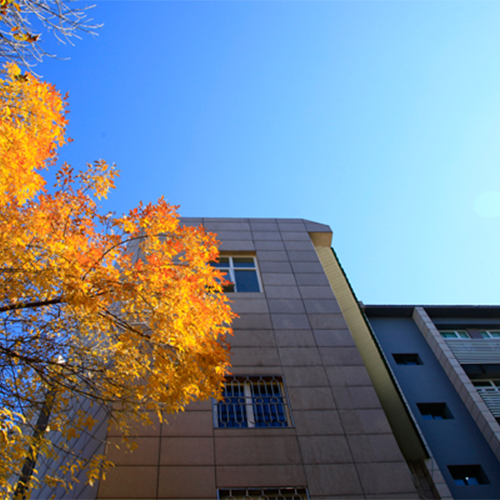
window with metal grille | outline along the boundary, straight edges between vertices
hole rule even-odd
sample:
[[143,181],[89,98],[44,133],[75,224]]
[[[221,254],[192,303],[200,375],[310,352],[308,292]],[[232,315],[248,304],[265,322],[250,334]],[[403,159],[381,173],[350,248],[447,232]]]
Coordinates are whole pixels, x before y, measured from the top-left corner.
[[221,256],[217,262],[212,263],[213,266],[219,269],[228,283],[224,287],[224,292],[261,292],[262,288],[260,284],[259,274],[255,257],[251,256]]
[[281,487],[277,488],[238,488],[218,489],[218,500],[309,500],[309,496],[306,488],[286,487]]
[[289,427],[291,420],[290,411],[281,377],[269,376],[253,377],[231,377],[226,379],[221,401],[214,402],[214,422],[216,427],[223,428]]

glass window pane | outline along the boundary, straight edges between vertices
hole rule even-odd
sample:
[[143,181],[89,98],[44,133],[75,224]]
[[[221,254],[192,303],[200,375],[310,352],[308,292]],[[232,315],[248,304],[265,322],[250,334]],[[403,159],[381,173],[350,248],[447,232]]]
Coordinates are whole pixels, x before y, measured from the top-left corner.
[[233,264],[235,268],[255,268],[254,258],[250,257],[233,257]]
[[394,353],[393,355],[394,359],[398,365],[418,365],[423,364],[418,354],[416,353],[410,353],[404,354]]
[[225,284],[223,286],[223,290],[225,293],[230,292],[234,292],[234,284],[231,280],[230,274],[229,271],[221,270],[221,272]]
[[496,338],[500,338],[500,332],[498,331],[491,331],[490,333],[491,337]]
[[488,338],[491,336],[487,333],[489,332],[483,331],[481,331],[480,334],[482,338]]
[[280,389],[280,384],[276,381],[264,383],[257,383],[252,385],[252,398],[254,407],[255,427],[287,427],[287,422]]
[[286,427],[290,425],[289,421],[288,404],[284,395],[282,382],[274,377],[248,377],[242,378],[232,377],[226,383],[222,395],[223,399],[215,403],[214,407],[215,413],[215,426],[219,428],[276,427]]
[[470,338],[469,334],[465,331],[459,331],[457,332],[460,337],[460,338],[464,338],[466,339]]
[[473,485],[489,484],[490,482],[484,472],[480,465],[456,465],[452,466],[447,466],[455,483],[462,486]]
[[238,292],[260,292],[256,271],[252,270],[235,270],[234,273],[235,273],[236,287]]
[[223,276],[223,281],[224,281],[232,283],[231,277],[229,271],[230,270],[221,270],[222,278]]
[[218,262],[213,262],[210,264],[214,267],[219,268],[229,268],[229,258],[225,257],[221,257]]
[[242,384],[234,382],[226,385],[223,391],[223,401],[218,403],[217,406],[218,428],[244,428],[248,427],[247,417],[245,405],[244,388]]
[[448,331],[443,331],[441,332],[440,332],[442,337],[447,338],[456,338],[457,336],[458,335],[454,332]]

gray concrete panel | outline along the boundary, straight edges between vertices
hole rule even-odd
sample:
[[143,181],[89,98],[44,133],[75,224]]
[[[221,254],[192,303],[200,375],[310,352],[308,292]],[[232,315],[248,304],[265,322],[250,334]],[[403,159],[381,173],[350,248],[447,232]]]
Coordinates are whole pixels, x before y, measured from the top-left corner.
[[299,329],[295,330],[278,330],[275,332],[276,342],[278,346],[303,347],[316,347],[316,343],[311,330],[309,329]]
[[305,314],[305,310],[304,308],[303,301],[298,299],[268,299],[267,304],[268,302],[269,310],[272,313],[302,314]]

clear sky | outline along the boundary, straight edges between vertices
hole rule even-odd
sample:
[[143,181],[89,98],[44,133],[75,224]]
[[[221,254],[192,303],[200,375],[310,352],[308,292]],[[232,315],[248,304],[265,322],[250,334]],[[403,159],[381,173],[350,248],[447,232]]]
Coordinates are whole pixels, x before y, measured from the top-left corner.
[[77,168],[100,157],[118,165],[122,175],[104,209],[123,212],[164,195],[184,216],[304,218],[328,224],[334,231],[333,245],[360,301],[376,304],[499,304],[500,276],[500,2],[256,1],[110,1],[97,1],[91,17],[104,25],[97,37],[85,36],[72,47],[55,44],[45,33],[47,48],[70,60],[47,60],[35,70],[70,96],[70,135],[75,141],[61,150],[61,158]]

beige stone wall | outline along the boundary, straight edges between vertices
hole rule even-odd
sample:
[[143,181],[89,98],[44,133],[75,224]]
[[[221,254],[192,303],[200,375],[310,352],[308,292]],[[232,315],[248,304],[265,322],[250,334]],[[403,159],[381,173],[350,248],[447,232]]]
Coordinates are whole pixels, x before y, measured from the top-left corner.
[[[234,337],[231,342],[234,375],[270,375],[282,377],[289,397],[293,425],[285,428],[215,429],[211,401],[192,404],[184,413],[170,419],[169,423],[139,430],[138,448],[131,456],[108,445],[109,458],[117,465],[99,485],[98,499],[215,499],[217,488],[281,486],[307,487],[311,499],[358,498],[418,498],[412,478],[400,451],[310,238],[309,232],[324,233],[327,240],[331,235],[330,227],[297,219],[191,219],[185,223],[202,223],[210,230],[218,234],[224,252],[246,252],[257,257],[263,288],[261,293],[230,294],[234,308],[240,317],[234,322]],[[111,434],[110,441],[119,443],[119,437]]]

